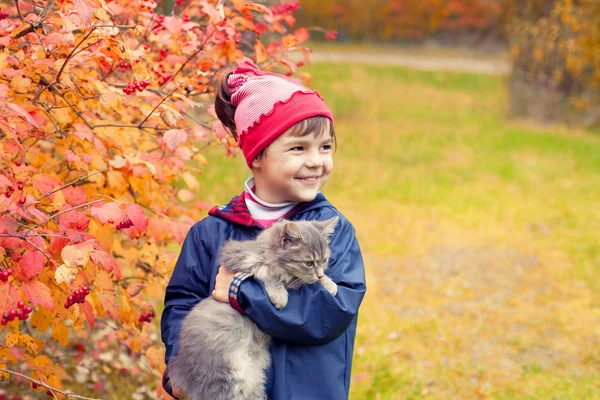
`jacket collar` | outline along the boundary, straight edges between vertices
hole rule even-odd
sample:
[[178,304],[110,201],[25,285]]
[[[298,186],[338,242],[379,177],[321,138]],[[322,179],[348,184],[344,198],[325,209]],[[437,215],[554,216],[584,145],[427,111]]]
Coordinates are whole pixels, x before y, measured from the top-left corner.
[[[255,221],[252,217],[246,205],[245,199],[246,193],[244,192],[240,195],[234,197],[226,206],[215,206],[210,210],[208,214],[242,226],[264,228],[261,224]],[[325,197],[322,193],[318,193],[313,201],[299,203],[288,212],[283,218],[288,219],[301,212],[320,207],[328,203]]]

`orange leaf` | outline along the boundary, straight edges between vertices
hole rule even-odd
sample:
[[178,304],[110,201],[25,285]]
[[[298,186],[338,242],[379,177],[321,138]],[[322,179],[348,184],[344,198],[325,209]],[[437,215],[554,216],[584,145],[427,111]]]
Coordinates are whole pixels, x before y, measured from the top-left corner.
[[33,281],[23,282],[21,286],[24,294],[30,300],[32,307],[36,307],[39,304],[47,309],[52,310],[54,309],[54,301],[51,295],[50,289],[43,283],[39,281],[35,280]]
[[294,35],[288,34],[282,38],[282,44],[288,49],[295,46],[298,42]]
[[7,282],[0,284],[0,315],[1,315],[16,307],[17,303],[21,300],[21,294],[18,288],[14,286]]
[[268,55],[265,46],[258,40],[257,40],[254,47],[255,48],[256,56],[256,61],[257,63],[261,63],[267,60],[268,59]]
[[119,319],[119,314],[115,298],[113,292],[101,291],[96,291],[94,294],[96,299],[97,299],[99,304],[100,310],[96,310],[101,314],[108,313],[111,318],[115,320]]
[[272,10],[269,8],[261,4],[255,3],[247,3],[245,8],[256,11],[261,12],[270,16],[272,16]]
[[128,204],[125,206],[127,217],[132,221],[133,225],[137,232],[142,233],[146,232],[148,224],[148,219],[143,210],[139,205],[135,204]]

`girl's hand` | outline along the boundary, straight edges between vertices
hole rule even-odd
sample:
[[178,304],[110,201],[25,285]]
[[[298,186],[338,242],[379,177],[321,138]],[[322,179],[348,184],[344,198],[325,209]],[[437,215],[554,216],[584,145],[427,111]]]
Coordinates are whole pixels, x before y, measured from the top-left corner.
[[229,303],[229,289],[235,273],[230,272],[221,266],[216,277],[215,287],[212,293],[213,298],[220,302]]

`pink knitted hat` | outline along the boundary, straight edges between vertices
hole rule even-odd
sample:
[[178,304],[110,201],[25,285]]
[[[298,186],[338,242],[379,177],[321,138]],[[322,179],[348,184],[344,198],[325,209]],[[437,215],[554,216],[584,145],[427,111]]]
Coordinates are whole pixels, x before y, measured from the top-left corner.
[[234,119],[239,139],[239,144],[249,167],[256,156],[288,129],[295,124],[310,117],[321,116],[328,117],[333,123],[333,117],[320,95],[315,91],[309,89],[280,74],[265,72],[249,61],[245,61],[237,67],[233,73],[229,76],[227,82],[231,95],[231,102],[236,108]]

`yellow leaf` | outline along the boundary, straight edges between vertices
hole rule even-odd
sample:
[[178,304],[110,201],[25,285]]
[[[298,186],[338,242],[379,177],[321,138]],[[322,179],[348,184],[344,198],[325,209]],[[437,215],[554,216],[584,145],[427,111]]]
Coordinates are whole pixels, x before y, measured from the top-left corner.
[[124,177],[122,173],[118,171],[110,171],[107,173],[108,183],[109,187],[116,189],[120,194],[126,191],[128,187],[128,184]]
[[85,266],[89,262],[90,258],[89,251],[82,250],[80,247],[73,245],[66,245],[61,252],[61,256],[66,265],[70,267],[75,266]]
[[65,326],[63,321],[58,321],[57,323],[52,325],[52,338],[58,341],[62,346],[66,346],[68,344],[68,340],[69,332],[68,328]]
[[55,274],[55,279],[56,283],[60,285],[61,283],[66,282],[69,284],[72,284],[79,270],[75,267],[73,267],[63,264],[56,269]]
[[10,86],[15,92],[22,93],[28,92],[31,84],[31,80],[26,76],[25,77],[21,76],[17,76],[10,81]]
[[209,163],[208,162],[206,158],[203,154],[199,153],[196,153],[193,158],[195,160],[199,162],[201,164],[199,165],[205,166]]
[[183,172],[182,177],[190,190],[195,191],[197,191],[200,187],[198,181],[195,176],[188,172]]
[[107,272],[104,270],[98,270],[96,276],[94,280],[94,286],[102,289],[110,291],[114,291],[114,283]]
[[[10,374],[6,372],[0,371],[0,381],[5,381],[9,379],[10,379]],[[0,362],[0,368],[7,369],[7,367],[6,363],[2,362]]]
[[40,307],[39,310],[34,313],[31,319],[32,326],[41,332],[45,332],[49,327],[52,320],[52,312],[44,308]]

